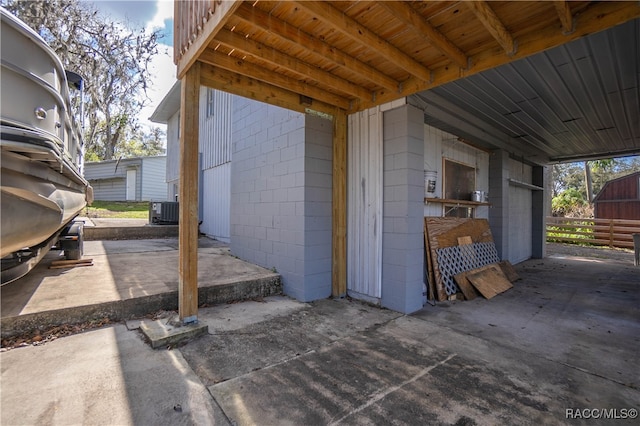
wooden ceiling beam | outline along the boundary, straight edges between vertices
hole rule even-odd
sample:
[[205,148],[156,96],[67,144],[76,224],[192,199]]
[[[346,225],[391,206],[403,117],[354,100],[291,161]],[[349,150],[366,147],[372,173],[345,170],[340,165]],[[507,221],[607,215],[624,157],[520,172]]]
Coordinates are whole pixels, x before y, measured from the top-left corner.
[[263,82],[207,63],[201,63],[200,77],[202,85],[247,98],[303,113],[310,109],[332,115],[334,115],[338,109],[334,106],[325,103],[320,101],[313,100],[311,105],[301,103],[299,94]]
[[555,0],[553,3],[557,13],[563,29],[563,34],[569,34],[574,31],[573,24],[573,19],[569,5],[567,1],[559,1]]
[[331,62],[347,71],[388,90],[399,92],[399,82],[368,65],[335,48],[324,42],[273,16],[247,4],[243,4],[236,11],[233,17],[269,33],[269,35],[277,37],[283,41],[295,44],[313,54]]
[[514,55],[516,51],[516,44],[512,36],[488,4],[484,1],[467,1],[463,2],[474,14],[482,24],[489,32],[492,36],[503,48],[509,56]]
[[387,60],[402,68],[410,74],[424,81],[428,82],[432,80],[431,70],[382,38],[347,15],[335,8],[329,3],[321,1],[300,1],[296,3],[298,7],[309,13],[357,43],[376,52]]
[[275,66],[286,69],[307,78],[312,79],[321,84],[328,86],[354,98],[367,99],[372,99],[372,93],[364,88],[349,82],[330,73],[322,70],[315,66],[310,65],[295,58],[240,34],[223,29],[218,34],[215,39],[209,46],[215,48],[214,44],[218,42],[236,50],[255,57],[270,63]]
[[353,105],[350,100],[299,80],[285,76],[276,72],[270,71],[251,63],[231,56],[208,49],[201,53],[198,59],[202,62],[247,76],[300,94],[338,107],[345,110],[351,110]]
[[414,9],[407,3],[400,1],[381,1],[378,4],[384,7],[397,18],[426,38],[428,42],[461,68],[466,69],[470,66],[469,60],[466,54],[455,45],[447,38],[430,24]]

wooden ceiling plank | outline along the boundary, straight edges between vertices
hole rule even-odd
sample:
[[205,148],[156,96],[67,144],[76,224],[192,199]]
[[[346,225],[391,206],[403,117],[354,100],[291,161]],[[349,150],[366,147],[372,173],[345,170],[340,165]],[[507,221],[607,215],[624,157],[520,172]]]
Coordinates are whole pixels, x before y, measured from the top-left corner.
[[268,32],[271,36],[275,36],[284,41],[295,44],[313,54],[318,55],[340,67],[388,90],[399,91],[399,82],[368,65],[316,38],[275,17],[247,4],[243,4],[236,11],[234,17]]
[[493,37],[503,48],[509,56],[516,54],[516,45],[512,36],[488,4],[484,1],[465,1],[464,4],[474,13],[477,18]]
[[201,83],[202,85],[247,98],[284,108],[303,113],[310,109],[326,113],[332,115],[336,113],[337,107],[322,102],[314,100],[311,106],[303,105],[300,101],[300,95],[298,94],[231,71],[205,63],[201,63]]
[[557,13],[562,26],[563,32],[565,35],[569,34],[574,31],[573,24],[573,19],[569,5],[567,1],[559,1],[555,0],[553,3]]
[[378,91],[375,98],[375,102],[361,104],[361,110],[388,102],[462,78],[520,59],[609,28],[640,17],[640,5],[636,2],[598,2],[583,10],[581,14],[575,16],[574,32],[568,35],[563,35],[557,30],[557,26],[552,24],[541,30],[520,37],[518,50],[512,58],[505,55],[496,54],[497,49],[488,49],[470,57],[474,67],[466,71],[457,68],[443,67],[434,70],[434,79],[433,83],[427,83],[416,78],[411,78],[404,82],[400,93],[382,90]]
[[219,42],[246,54],[254,56],[270,63],[275,66],[284,68],[308,78],[312,79],[321,84],[328,86],[353,97],[363,99],[372,99],[372,93],[361,86],[356,85],[318,68],[256,41],[248,37],[226,30],[221,30],[212,44]]
[[316,99],[341,108],[345,110],[351,110],[353,105],[350,100],[299,80],[288,77],[232,56],[207,49],[197,58],[202,62],[217,66],[276,86],[296,92],[302,95]]
[[424,81],[428,82],[432,80],[431,69],[416,61],[408,55],[350,17],[335,8],[329,3],[321,1],[301,1],[297,3],[298,7],[306,11],[327,24],[332,26],[336,30],[358,43],[371,49],[384,56],[386,60],[390,61],[410,74],[419,78]]
[[387,10],[427,39],[432,45],[453,62],[463,69],[467,69],[470,65],[467,55],[447,38],[424,19],[418,12],[405,2],[397,1],[383,1],[378,3],[387,9]]

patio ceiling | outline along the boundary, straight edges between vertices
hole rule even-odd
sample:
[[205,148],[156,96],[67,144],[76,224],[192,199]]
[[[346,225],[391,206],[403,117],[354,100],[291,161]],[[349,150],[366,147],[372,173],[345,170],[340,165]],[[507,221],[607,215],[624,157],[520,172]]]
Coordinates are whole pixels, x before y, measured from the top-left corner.
[[609,29],[523,59],[419,93],[418,100],[425,109],[427,123],[460,136],[470,142],[485,148],[503,147],[531,162],[544,163],[622,156],[640,153],[640,19],[636,19]]

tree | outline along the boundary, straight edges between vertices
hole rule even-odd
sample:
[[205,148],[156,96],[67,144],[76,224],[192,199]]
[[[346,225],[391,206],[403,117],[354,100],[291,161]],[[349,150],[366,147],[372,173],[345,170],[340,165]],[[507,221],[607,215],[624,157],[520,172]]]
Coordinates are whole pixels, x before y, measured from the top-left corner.
[[132,157],[155,156],[161,155],[165,153],[164,145],[165,131],[158,127],[152,127],[149,133],[138,130],[133,133],[133,137],[123,140],[116,149],[115,156],[122,158]]
[[85,131],[85,142],[88,151],[105,160],[113,158],[116,148],[120,142],[128,137],[127,132],[136,128],[138,113],[148,100],[146,93],[149,77],[148,65],[157,51],[158,31],[148,33],[143,29],[135,31],[120,23],[110,21],[103,17],[91,3],[74,0],[57,0],[39,1],[9,0],[2,3],[5,7],[41,35],[58,55],[66,68],[81,74],[84,78],[87,97],[86,106],[88,125]]

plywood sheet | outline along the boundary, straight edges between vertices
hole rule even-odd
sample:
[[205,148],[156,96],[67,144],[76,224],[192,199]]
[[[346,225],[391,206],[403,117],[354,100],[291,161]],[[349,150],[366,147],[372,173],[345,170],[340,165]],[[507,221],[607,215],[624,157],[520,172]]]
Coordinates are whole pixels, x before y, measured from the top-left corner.
[[454,279],[456,283],[462,292],[466,300],[472,300],[476,298],[478,294],[477,292],[467,277],[469,271],[454,275]]
[[[437,255],[436,250],[442,248],[457,246],[459,237],[464,237],[470,237],[472,243],[486,242],[493,242],[493,238],[490,230],[488,221],[484,219],[452,218],[433,217],[425,217],[424,221],[425,237],[425,241],[428,245],[431,257],[432,269],[429,274],[433,273],[438,302],[447,300],[447,294],[446,290],[437,260]],[[469,240],[464,238],[464,242]]]
[[494,264],[481,271],[473,271],[467,275],[467,278],[471,283],[485,298],[489,299],[513,287],[500,268],[498,264]]
[[441,248],[450,247],[458,245],[458,237],[470,236],[473,243],[482,242],[493,242],[493,238],[489,226],[488,220],[484,219],[469,219],[455,218],[427,217],[426,220],[431,242],[435,241],[437,244],[437,248]]
[[458,242],[458,245],[468,245],[473,243],[471,236],[465,236],[461,237],[459,237],[457,238]]
[[513,266],[508,260],[500,261],[499,265],[502,271],[509,281],[513,283],[519,279],[520,279],[519,275],[518,275]]

